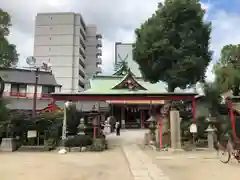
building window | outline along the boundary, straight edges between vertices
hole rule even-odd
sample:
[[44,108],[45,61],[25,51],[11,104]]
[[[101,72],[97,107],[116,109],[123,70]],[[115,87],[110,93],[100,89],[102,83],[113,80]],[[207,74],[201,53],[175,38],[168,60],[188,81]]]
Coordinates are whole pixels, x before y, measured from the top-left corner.
[[50,40],[53,38],[49,37]]
[[9,95],[14,96],[26,97],[27,85],[21,84],[11,84],[11,94]]
[[42,86],[42,97],[48,97],[50,93],[54,93],[55,91],[55,87],[53,86]]

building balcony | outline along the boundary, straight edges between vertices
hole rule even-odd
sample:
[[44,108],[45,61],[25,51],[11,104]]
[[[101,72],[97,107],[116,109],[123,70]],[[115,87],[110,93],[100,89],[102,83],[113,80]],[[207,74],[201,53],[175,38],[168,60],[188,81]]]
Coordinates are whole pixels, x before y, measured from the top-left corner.
[[101,58],[97,58],[97,65],[102,65],[102,59]]
[[80,75],[79,76],[79,81],[80,81],[84,84],[85,83],[85,79]]
[[102,47],[102,41],[101,40],[97,40],[97,47]]
[[97,67],[96,72],[96,74],[101,74],[102,72],[102,68],[101,67]]
[[[33,99],[34,97],[34,93],[24,92],[9,92],[7,91],[3,93],[3,97],[11,98],[26,99]],[[50,93],[37,93],[37,99],[52,99],[52,98]]]
[[96,37],[98,39],[102,39],[102,35],[101,34],[97,34]]
[[102,50],[101,49],[97,49],[97,54],[98,56],[102,56]]

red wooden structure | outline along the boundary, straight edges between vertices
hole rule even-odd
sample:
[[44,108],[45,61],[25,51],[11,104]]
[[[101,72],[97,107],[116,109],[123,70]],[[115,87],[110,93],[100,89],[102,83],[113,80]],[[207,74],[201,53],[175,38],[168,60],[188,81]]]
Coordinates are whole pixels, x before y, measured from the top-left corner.
[[[53,102],[58,101],[104,101],[133,100],[174,100],[176,101],[181,100],[185,100],[192,101],[192,109],[193,119],[195,123],[196,121],[196,104],[195,99],[196,93],[160,93],[156,94],[156,93],[152,94],[146,93],[135,93],[130,91],[128,94],[103,94],[83,93],[76,94],[60,93],[53,93],[52,96],[54,100]],[[162,126],[160,118],[158,124],[159,125],[160,139],[160,147],[162,147]],[[53,104],[53,108],[55,107]]]
[[233,101],[240,101],[240,97],[238,96],[234,96],[236,97],[228,97],[227,99],[229,108],[229,112],[232,128],[232,132],[234,144],[235,147],[237,143],[236,125],[236,123],[234,114],[233,105]]

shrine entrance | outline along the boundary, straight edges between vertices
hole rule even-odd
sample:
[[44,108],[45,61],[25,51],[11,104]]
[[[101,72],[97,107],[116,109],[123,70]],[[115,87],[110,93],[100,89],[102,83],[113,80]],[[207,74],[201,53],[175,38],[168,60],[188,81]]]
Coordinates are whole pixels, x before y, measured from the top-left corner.
[[[192,107],[193,121],[196,122],[196,104],[195,99],[196,93],[167,93],[139,93],[141,92],[135,93],[135,94],[131,92],[123,94],[96,94],[84,92],[82,93],[77,94],[59,93],[53,93],[52,96],[55,102],[56,101],[149,101],[170,100],[177,101],[181,100],[183,101],[185,100],[192,101]],[[171,136],[174,137],[180,132],[180,126],[176,125],[180,122],[177,122],[171,121],[171,132]],[[160,146],[161,149],[163,145],[162,142],[162,127],[163,125],[162,118],[158,118],[157,120],[159,132]],[[134,116],[134,113],[129,113],[126,117],[130,119]],[[121,114],[122,116],[125,112],[122,107]],[[95,129],[100,125],[96,124],[94,126],[94,130]],[[143,121],[141,121],[141,127],[145,126],[144,125]],[[176,145],[176,142],[172,142],[170,143],[175,143]],[[173,141],[175,140],[177,139],[173,139]]]

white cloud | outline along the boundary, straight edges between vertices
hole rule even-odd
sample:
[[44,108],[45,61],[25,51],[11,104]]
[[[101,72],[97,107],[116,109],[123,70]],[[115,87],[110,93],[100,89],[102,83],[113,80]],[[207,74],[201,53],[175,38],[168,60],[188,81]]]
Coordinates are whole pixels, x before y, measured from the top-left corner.
[[132,42],[134,39],[134,29],[147,19],[153,13],[157,6],[158,0],[149,0],[147,4],[144,0],[133,0],[129,1],[125,0],[96,0],[92,1],[86,0],[76,0],[34,0],[36,1],[28,0],[0,0],[0,7],[9,12],[12,16],[12,23],[13,25],[10,37],[11,42],[17,45],[20,55],[20,65],[24,65],[25,57],[33,55],[34,18],[38,12],[57,12],[64,11],[62,12],[70,11],[82,14],[86,22],[90,24],[98,24],[99,32],[103,34],[103,66],[104,72],[111,72],[113,68],[114,56],[114,42],[121,41]]

